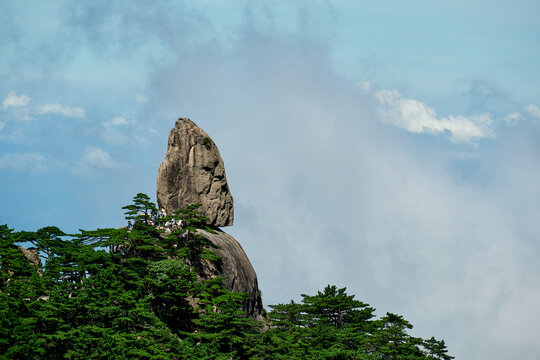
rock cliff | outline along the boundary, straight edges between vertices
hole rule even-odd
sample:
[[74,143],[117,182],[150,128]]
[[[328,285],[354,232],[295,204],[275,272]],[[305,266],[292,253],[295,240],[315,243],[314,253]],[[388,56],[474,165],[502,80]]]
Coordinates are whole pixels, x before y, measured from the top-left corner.
[[225,277],[225,284],[229,290],[248,293],[249,298],[244,305],[244,309],[249,316],[260,319],[262,308],[262,302],[258,287],[257,276],[247,256],[241,246],[234,238],[216,227],[232,225],[234,209],[232,196],[227,183],[223,161],[216,145],[205,132],[189,119],[181,118],[176,121],[175,127],[169,133],[168,148],[164,160],[159,166],[157,182],[157,194],[158,206],[166,209],[168,214],[174,211],[196,203],[202,204],[198,212],[209,219],[208,225],[216,229],[214,234],[200,229],[198,233],[215,245],[218,249],[211,249],[222,259],[215,263],[206,261],[202,268],[198,270],[200,278],[205,279],[213,278],[218,276]]
[[192,204],[200,203],[199,213],[209,219],[209,224],[220,227],[232,225],[234,216],[233,199],[228,186],[223,161],[216,145],[206,133],[189,119],[181,118],[176,121],[175,127],[171,131],[169,135],[167,152],[163,161],[159,167],[157,181],[157,196],[158,206],[165,209],[169,215],[176,210],[184,208]]

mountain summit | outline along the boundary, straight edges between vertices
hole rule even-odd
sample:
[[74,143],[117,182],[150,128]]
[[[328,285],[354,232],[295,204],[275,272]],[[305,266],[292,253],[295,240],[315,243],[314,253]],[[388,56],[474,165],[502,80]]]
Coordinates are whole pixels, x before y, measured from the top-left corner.
[[262,310],[262,302],[258,286],[256,273],[242,247],[233,237],[216,228],[220,226],[229,226],[233,224],[234,211],[233,200],[226,178],[223,160],[216,145],[208,135],[190,119],[180,118],[176,122],[169,135],[167,152],[163,161],[159,167],[157,181],[157,199],[159,208],[165,208],[168,214],[193,204],[202,204],[198,209],[199,214],[209,219],[207,224],[215,229],[212,233],[200,229],[198,233],[217,247],[211,250],[221,258],[218,262],[204,261],[197,271],[201,279],[210,279],[216,277],[224,277],[226,286],[231,291],[248,293],[249,298],[244,304],[244,309],[250,317],[259,317]]

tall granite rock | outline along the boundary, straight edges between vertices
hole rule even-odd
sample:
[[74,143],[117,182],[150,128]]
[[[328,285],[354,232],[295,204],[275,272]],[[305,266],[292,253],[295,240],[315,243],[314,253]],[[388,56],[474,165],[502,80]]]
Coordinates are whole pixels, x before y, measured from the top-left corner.
[[157,182],[157,196],[158,206],[165,209],[169,215],[176,210],[185,208],[189,205],[199,203],[203,205],[199,208],[199,213],[209,219],[209,225],[221,227],[232,225],[234,216],[233,199],[227,183],[223,161],[216,145],[205,132],[189,119],[181,118],[176,121],[175,126],[169,134],[167,154],[159,167]]
[[179,118],[169,135],[167,152],[163,161],[159,166],[157,184],[157,194],[158,206],[166,209],[169,214],[175,210],[182,209],[192,204],[199,203],[203,205],[197,211],[209,219],[208,225],[215,228],[214,232],[199,230],[199,234],[217,247],[211,249],[221,258],[216,263],[206,260],[196,269],[201,279],[209,279],[217,277],[224,277],[226,287],[232,291],[248,293],[248,297],[243,306],[248,316],[261,319],[262,301],[258,287],[257,276],[247,256],[239,243],[233,237],[216,227],[232,225],[233,221],[233,199],[226,180],[223,161],[216,145],[206,133],[189,119]]

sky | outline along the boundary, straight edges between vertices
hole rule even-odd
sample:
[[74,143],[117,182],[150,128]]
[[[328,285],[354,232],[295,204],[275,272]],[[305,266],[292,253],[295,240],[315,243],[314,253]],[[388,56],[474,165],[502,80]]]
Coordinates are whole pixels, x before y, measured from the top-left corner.
[[235,204],[235,225],[224,229],[241,243],[257,273],[265,305],[288,302],[335,284],[377,309],[377,314],[398,313],[414,325],[411,335],[444,340],[455,359],[536,359],[540,351],[540,261],[540,3],[532,0],[496,1],[477,0],[444,2],[423,0],[397,1],[154,1],[4,1],[0,2],[0,221],[17,230],[34,230],[53,224],[67,232],[126,225],[121,208],[139,191],[155,198],[157,169],[166,152],[168,134],[178,117],[189,117],[210,135],[220,149]]

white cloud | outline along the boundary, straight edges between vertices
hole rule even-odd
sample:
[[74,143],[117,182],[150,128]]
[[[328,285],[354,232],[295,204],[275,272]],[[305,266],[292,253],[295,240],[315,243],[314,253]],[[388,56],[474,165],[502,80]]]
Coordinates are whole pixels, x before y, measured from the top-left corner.
[[96,147],[90,146],[86,148],[84,158],[85,163],[93,167],[98,168],[113,168],[119,165],[111,156],[108,152]]
[[525,107],[525,111],[532,117],[539,119],[540,119],[540,108],[537,106],[532,104]]
[[125,118],[121,117],[116,117],[112,119],[111,118],[110,124],[114,126],[118,126],[125,125],[129,124],[131,122],[128,122]]
[[356,86],[361,89],[365,92],[369,92],[371,89],[371,83],[368,81],[362,81],[364,82],[360,82],[356,83]]
[[8,96],[3,100],[2,105],[4,110],[6,110],[10,107],[18,107],[25,106],[29,103],[30,98],[25,95],[23,95],[17,96],[15,92],[13,91],[8,94]]
[[91,173],[98,169],[120,169],[125,168],[127,164],[116,160],[107,152],[97,147],[93,146],[88,146],[85,150],[84,156],[78,164],[73,168],[73,172],[77,174],[84,174]]
[[27,108],[30,98],[25,95],[18,95],[13,91],[8,94],[8,96],[3,100],[2,105],[3,109],[6,110],[11,107],[20,108],[16,112],[12,114],[14,119],[21,121],[29,121],[34,119],[32,115],[44,115],[49,113],[56,114],[60,114],[69,117],[74,117],[81,118],[85,116],[85,110],[80,107],[74,107],[64,106],[58,103],[52,104],[45,104],[33,109]]
[[146,96],[145,96],[141,94],[136,94],[135,97],[136,101],[143,104],[147,102],[148,101]]
[[508,123],[513,123],[519,121],[523,118],[522,114],[518,112],[517,112],[510,114],[505,117],[505,121]]
[[39,114],[43,115],[48,113],[57,114],[61,114],[68,117],[76,117],[81,118],[85,116],[85,110],[80,107],[70,107],[61,105],[57,103],[55,104],[46,104],[40,107]]
[[510,124],[520,121],[525,120],[537,119],[540,120],[540,108],[535,105],[531,104],[524,107],[522,112],[515,112],[506,116],[505,121]]
[[471,117],[459,116],[450,116],[446,118],[438,118],[433,108],[417,100],[404,98],[397,90],[379,90],[374,92],[375,97],[381,106],[380,113],[383,121],[392,124],[415,134],[428,133],[439,133],[450,132],[452,141],[461,142],[468,142],[482,138],[491,138],[496,137],[491,127],[492,121],[490,114],[483,114]]
[[0,131],[2,131],[5,126],[5,123],[4,122],[0,122]]
[[0,158],[0,169],[5,170],[10,170],[22,172],[42,172],[47,170],[45,162],[45,158],[41,153],[36,152],[34,153],[19,153],[3,154]]
[[100,131],[102,138],[110,144],[117,145],[122,145],[129,141],[132,137],[131,132],[132,129],[127,126],[132,125],[135,123],[125,118],[120,116],[111,119],[102,123],[103,127]]

